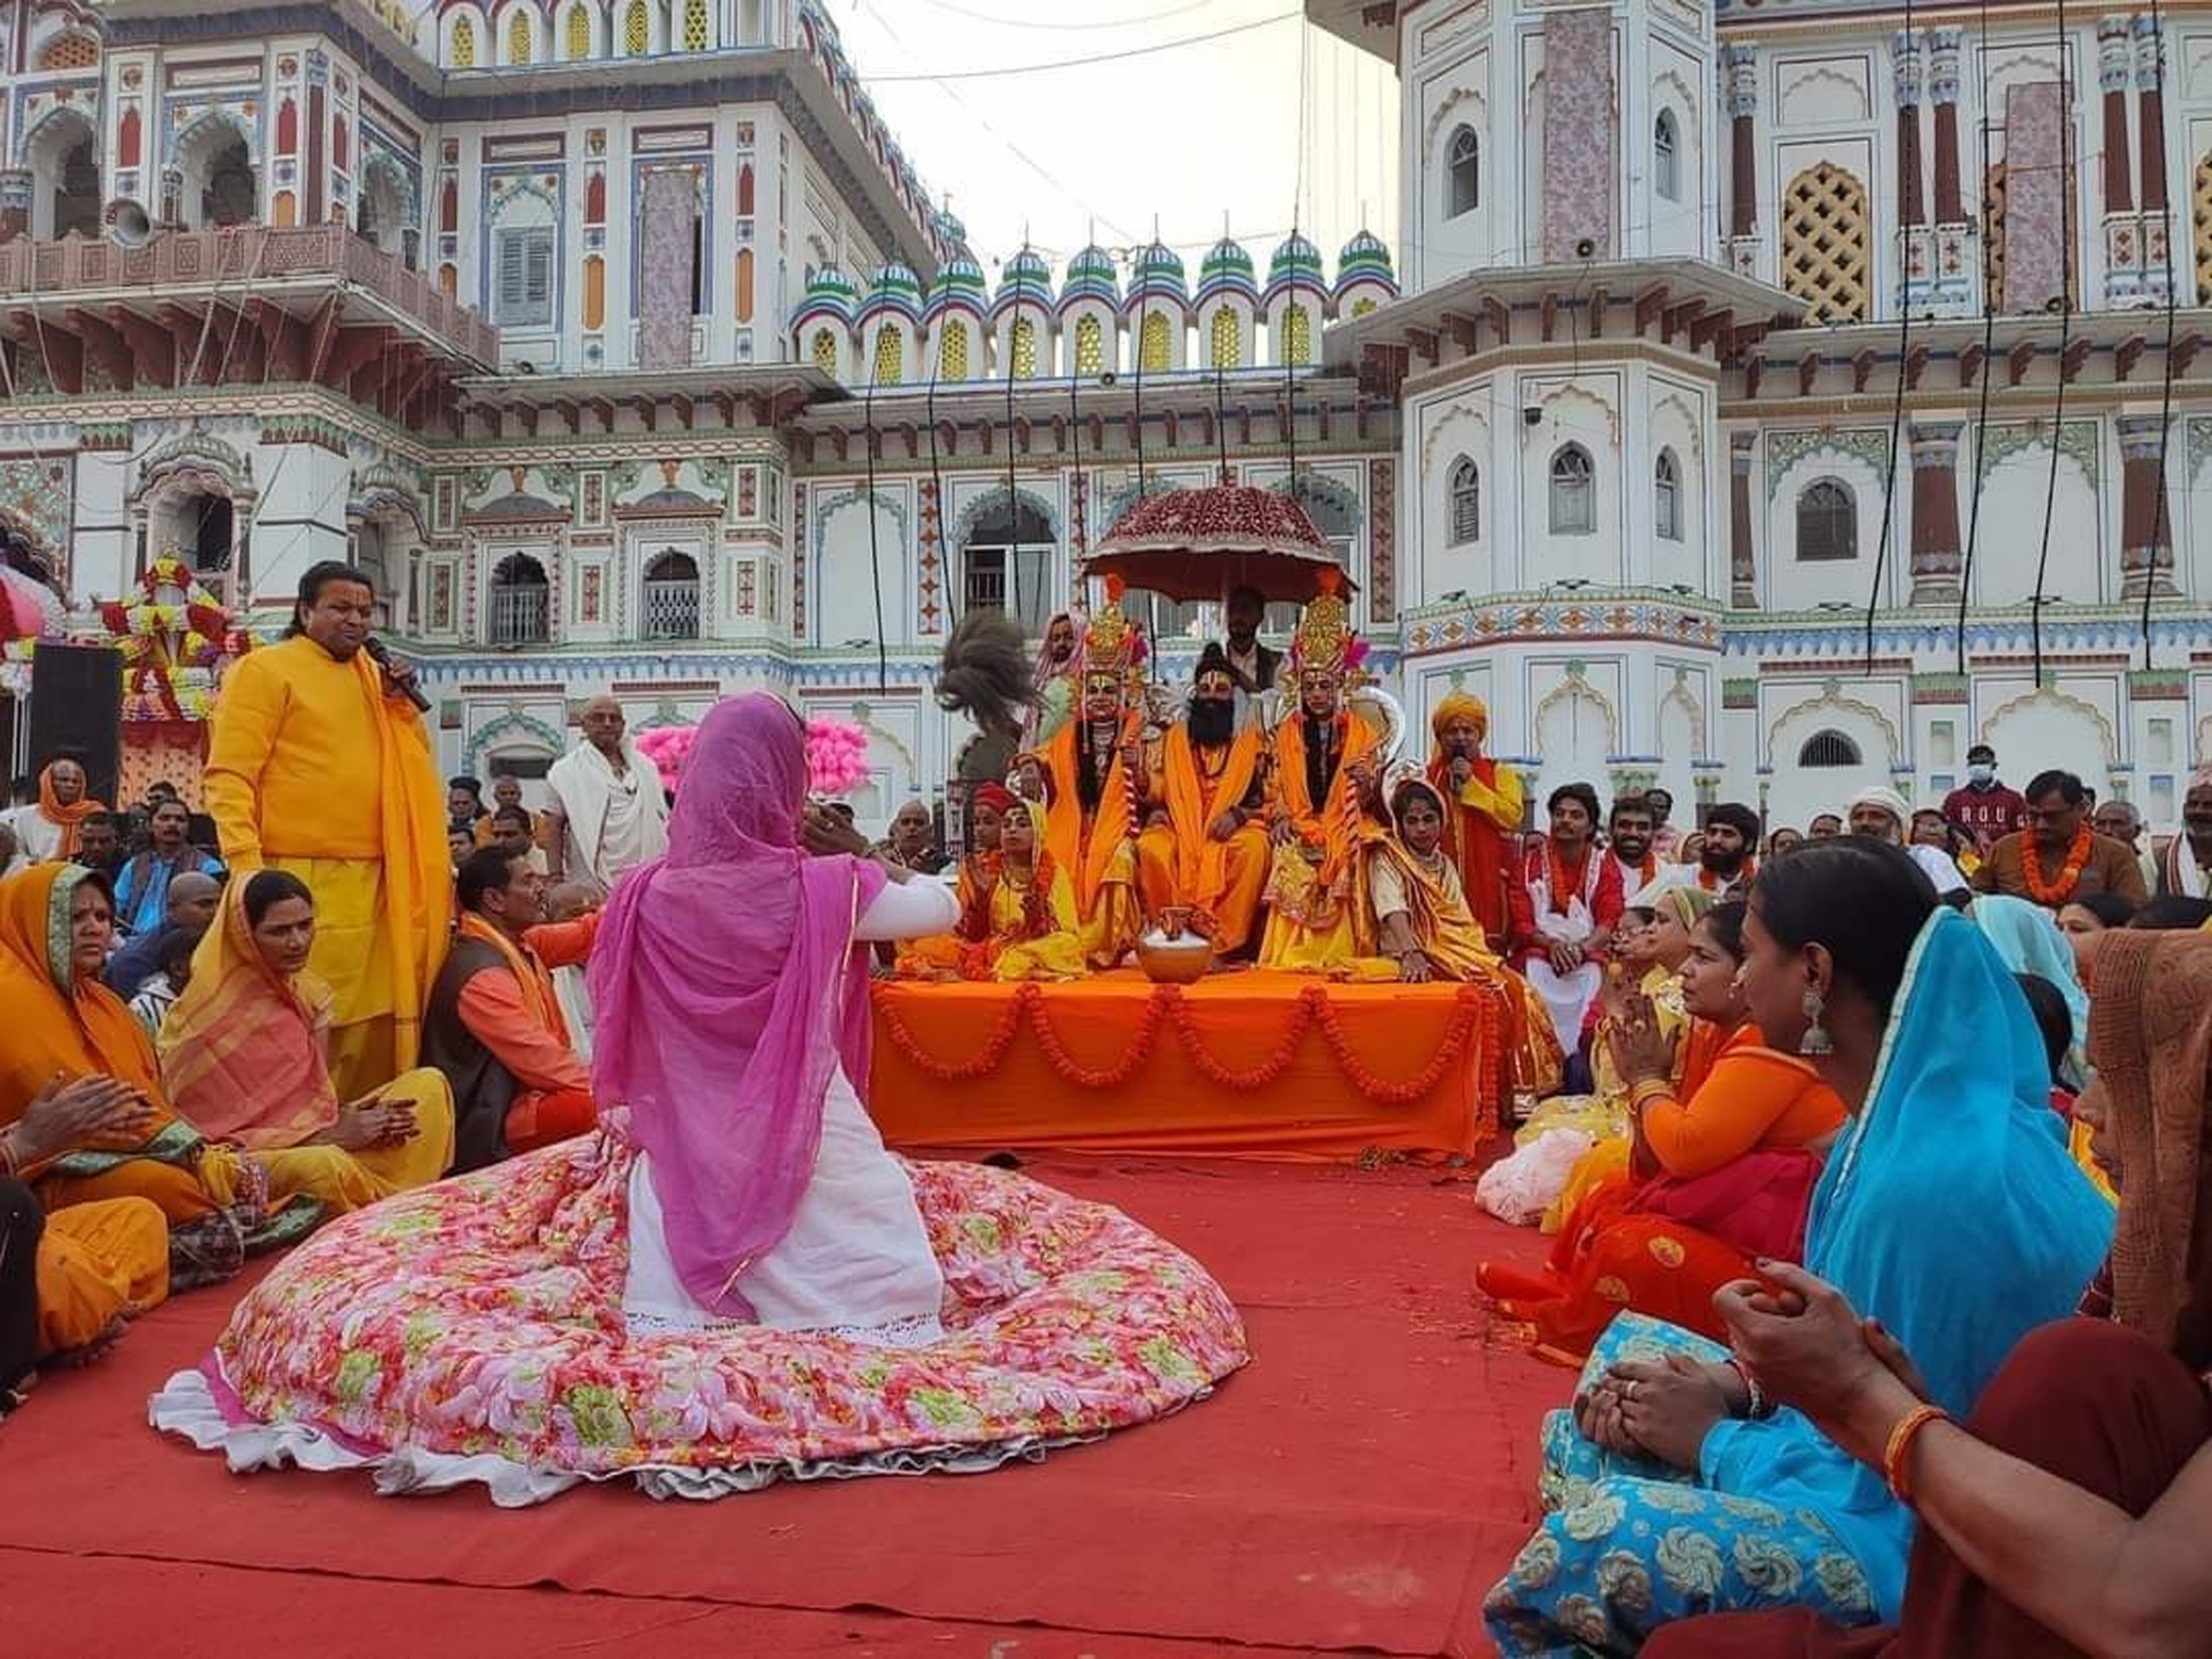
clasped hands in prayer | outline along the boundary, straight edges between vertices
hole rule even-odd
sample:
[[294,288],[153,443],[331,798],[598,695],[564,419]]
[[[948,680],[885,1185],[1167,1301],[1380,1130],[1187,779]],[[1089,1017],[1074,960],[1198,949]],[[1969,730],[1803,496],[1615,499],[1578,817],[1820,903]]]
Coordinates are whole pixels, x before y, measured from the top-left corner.
[[98,1074],[67,1079],[58,1073],[30,1102],[10,1131],[10,1147],[16,1166],[25,1168],[77,1148],[107,1135],[140,1137],[151,1127],[154,1109],[140,1090],[115,1077]]
[[[1899,1343],[1876,1320],[1861,1319],[1835,1288],[1795,1264],[1763,1261],[1758,1266],[1761,1279],[1738,1281],[1717,1292],[1713,1303],[1729,1332],[1732,1351],[1772,1400],[1796,1408],[1853,1456],[1878,1467],[1891,1429],[1926,1398],[1926,1384]],[[1648,1457],[1678,1468],[1696,1469],[1705,1437],[1717,1422],[1747,1413],[1751,1402],[1742,1376],[1732,1365],[1706,1363],[1672,1353],[1659,1362],[1625,1362],[1612,1367],[1573,1403],[1576,1424],[1587,1439],[1611,1452]]]
[[416,1138],[420,1132],[412,1102],[375,1093],[341,1106],[336,1122],[308,1143],[330,1145],[346,1151],[358,1151],[404,1143]]
[[1632,1090],[1640,1083],[1669,1081],[1673,1074],[1675,1044],[1662,1027],[1656,1007],[1648,995],[1634,990],[1610,995],[1603,1036],[1622,1084]]

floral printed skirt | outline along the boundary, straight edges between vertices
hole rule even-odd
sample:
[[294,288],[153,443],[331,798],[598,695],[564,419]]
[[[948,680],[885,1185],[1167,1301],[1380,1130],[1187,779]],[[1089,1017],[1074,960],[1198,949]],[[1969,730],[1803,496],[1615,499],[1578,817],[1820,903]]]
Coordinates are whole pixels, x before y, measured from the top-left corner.
[[391,1198],[341,1219],[299,1248],[245,1298],[200,1368],[175,1376],[152,1402],[154,1425],[226,1453],[233,1467],[371,1468],[384,1491],[426,1491],[482,1480],[503,1505],[537,1502],[580,1480],[632,1477],[655,1496],[716,1497],[789,1478],[987,1467],[1157,1418],[1201,1398],[1249,1357],[1241,1321],[1227,1295],[1193,1260],[1111,1208],[1074,1199],[1018,1176],[963,1163],[906,1165],[946,1288],[943,1339],[919,1348],[887,1348],[817,1333],[749,1325],[632,1334],[623,1316],[630,1146],[602,1133]]
[[[1861,1567],[1818,1512],[1701,1486],[1691,1472],[1606,1452],[1580,1434],[1568,1410],[1550,1413],[1544,1422],[1540,1497],[1548,1517],[1485,1602],[1485,1618],[1502,1653],[1510,1656],[1632,1655],[1659,1625],[1703,1613],[1807,1606],[1836,1625],[1864,1624],[1875,1618],[1875,1599]],[[1586,1390],[1617,1362],[1659,1359],[1670,1351],[1704,1362],[1722,1360],[1727,1351],[1713,1342],[1638,1314],[1626,1313],[1612,1321],[1592,1353],[1577,1389]]]

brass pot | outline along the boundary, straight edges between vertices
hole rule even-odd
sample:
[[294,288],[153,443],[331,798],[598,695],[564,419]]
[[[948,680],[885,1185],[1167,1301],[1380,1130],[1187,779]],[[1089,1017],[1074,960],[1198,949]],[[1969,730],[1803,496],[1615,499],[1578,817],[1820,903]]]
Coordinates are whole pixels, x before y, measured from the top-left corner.
[[1212,943],[1197,932],[1186,931],[1173,938],[1155,930],[1146,933],[1136,944],[1137,963],[1151,982],[1190,984],[1203,979],[1211,968],[1214,955]]

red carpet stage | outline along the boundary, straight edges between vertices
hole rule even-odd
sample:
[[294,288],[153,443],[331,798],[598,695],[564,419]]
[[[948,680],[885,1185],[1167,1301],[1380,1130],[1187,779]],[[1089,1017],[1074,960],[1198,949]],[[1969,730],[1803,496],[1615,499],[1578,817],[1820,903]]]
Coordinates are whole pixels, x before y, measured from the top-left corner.
[[1374,1151],[1471,1156],[1496,1130],[1509,1077],[1502,994],[1453,985],[1332,984],[1310,976],[1251,970],[1214,975],[1193,986],[1153,985],[1134,969],[1079,982],[1044,986],[877,982],[870,1111],[893,1145],[957,1148],[1066,1148],[1124,1153],[1227,1154],[1346,1162]]
[[1211,1400],[1166,1421],[988,1475],[817,1482],[704,1504],[655,1502],[626,1487],[575,1491],[531,1511],[498,1511],[476,1491],[426,1498],[378,1499],[365,1477],[276,1473],[245,1478],[145,1427],[145,1396],[172,1370],[194,1361],[219,1329],[238,1287],[196,1292],[156,1311],[97,1368],[50,1375],[0,1433],[0,1648],[23,1654],[232,1656],[244,1647],[327,1656],[772,1653],[1158,1656],[1227,1643],[1256,1652],[1486,1653],[1479,1603],[1529,1531],[1540,1412],[1567,1398],[1570,1374],[1537,1362],[1492,1331],[1466,1287],[1482,1254],[1534,1261],[1542,1241],[1478,1216],[1469,1185],[1404,1168],[1370,1171],[1052,1157],[1027,1167],[1077,1195],[1114,1202],[1198,1255],[1235,1295],[1249,1324],[1255,1358]]

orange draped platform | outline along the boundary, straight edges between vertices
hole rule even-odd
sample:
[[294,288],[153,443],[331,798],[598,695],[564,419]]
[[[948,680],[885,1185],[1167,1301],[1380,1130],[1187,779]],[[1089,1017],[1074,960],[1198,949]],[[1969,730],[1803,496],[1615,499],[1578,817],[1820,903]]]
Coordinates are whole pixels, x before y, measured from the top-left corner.
[[1217,975],[1191,987],[1153,984],[1132,969],[1075,982],[1016,985],[880,982],[873,986],[875,1034],[869,1109],[893,1146],[1217,1154],[1313,1160],[1351,1160],[1377,1152],[1470,1157],[1497,1130],[1508,1073],[1501,995],[1459,985],[1338,984],[1257,969]]

